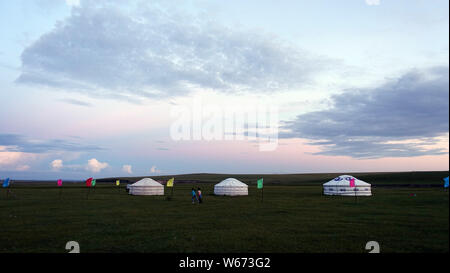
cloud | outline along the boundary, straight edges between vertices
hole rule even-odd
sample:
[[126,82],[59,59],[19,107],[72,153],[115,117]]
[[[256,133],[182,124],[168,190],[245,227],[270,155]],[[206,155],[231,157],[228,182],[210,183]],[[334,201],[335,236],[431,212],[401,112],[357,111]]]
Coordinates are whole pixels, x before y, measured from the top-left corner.
[[151,173],[160,173],[160,169],[159,171],[156,166],[152,166],[150,170]]
[[30,167],[29,165],[21,165],[15,168],[17,169],[15,170],[20,171],[26,171],[31,168]]
[[80,0],[65,0],[65,1],[67,5],[72,7],[73,6],[80,6]]
[[380,0],[365,0],[366,4],[370,6],[376,5],[380,5]]
[[310,144],[319,145],[322,151],[316,154],[331,155],[341,155],[359,158],[401,157],[428,155],[435,155],[448,153],[448,139],[445,147],[438,147],[444,136],[448,135],[449,129],[449,67],[435,67],[429,69],[412,71],[377,88],[357,90],[349,90],[341,94],[332,96],[331,100],[333,104],[329,109],[307,113],[299,116],[293,121],[287,122],[283,127],[286,131],[279,136],[286,138],[302,138],[311,140]]
[[103,169],[108,167],[109,166],[108,163],[103,163],[98,161],[97,159],[93,158],[89,160],[88,161],[88,165],[87,163],[86,170],[87,170],[94,173],[98,173],[99,172]]
[[122,170],[127,173],[130,174],[132,174],[132,166],[130,165],[123,165]]
[[24,171],[29,169],[30,168],[29,164],[36,161],[39,157],[38,155],[27,153],[18,152],[14,152],[8,151],[6,147],[4,146],[0,146],[0,170],[9,170]]
[[45,140],[39,139],[32,139],[21,135],[15,134],[0,134],[0,146],[5,146],[5,149],[9,151],[19,152],[34,153],[45,153],[53,151],[68,151],[73,152],[92,151],[96,151],[103,150],[103,148],[93,145],[83,145],[79,143],[58,139]]
[[93,106],[92,105],[92,104],[82,101],[76,99],[72,99],[68,98],[66,99],[61,99],[60,101],[74,105],[89,107]]
[[71,16],[56,25],[53,30],[43,35],[21,53],[21,73],[16,82],[26,84],[45,86],[84,93],[91,96],[121,99],[140,98],[153,98],[183,95],[197,89],[227,92],[249,91],[254,92],[268,92],[295,89],[311,82],[316,72],[321,71],[329,65],[331,61],[294,47],[272,35],[265,34],[260,31],[250,31],[222,26],[212,21],[199,16],[192,16],[143,4],[135,10],[122,11],[113,4],[102,6],[92,2],[83,3],[80,7],[73,8]]
[[53,160],[50,164],[51,168],[55,171],[57,171],[61,169],[62,167],[63,169],[63,161],[60,159],[55,159],[57,160]]

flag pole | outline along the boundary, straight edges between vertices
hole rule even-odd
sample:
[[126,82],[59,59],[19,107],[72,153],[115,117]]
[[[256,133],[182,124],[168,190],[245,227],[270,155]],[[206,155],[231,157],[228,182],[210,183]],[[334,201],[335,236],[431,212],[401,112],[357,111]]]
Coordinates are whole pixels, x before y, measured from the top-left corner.
[[10,188],[12,184],[12,181],[8,178],[7,178],[3,181],[2,188],[5,188],[6,190],[6,199],[8,199],[9,198]]
[[262,189],[262,195],[261,202],[263,202],[263,201],[264,193],[263,195],[264,191],[264,186]]
[[117,187],[118,189],[118,193],[120,196],[120,180],[117,179],[115,182],[116,189]]
[[263,178],[259,179],[257,181],[257,189],[261,189],[261,202],[263,202],[263,195],[264,189],[263,182]]
[[174,178],[169,179],[166,183],[166,190],[169,186],[171,188],[170,193],[170,194],[165,198],[169,201],[173,199],[174,187]]
[[8,197],[9,195],[13,195],[14,198],[15,196],[12,192],[11,187],[12,189],[12,183],[13,185],[12,180],[10,180],[7,193],[8,193]]

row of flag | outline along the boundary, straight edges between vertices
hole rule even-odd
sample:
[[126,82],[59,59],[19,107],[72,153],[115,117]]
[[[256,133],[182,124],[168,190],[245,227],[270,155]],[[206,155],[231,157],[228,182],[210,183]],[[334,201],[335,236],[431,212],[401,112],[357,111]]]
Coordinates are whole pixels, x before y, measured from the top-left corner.
[[[94,187],[96,184],[96,179],[94,179],[91,177],[86,180],[86,186],[89,187]],[[3,185],[2,185],[4,188],[9,187],[10,183],[10,179],[8,178],[7,178],[3,181]],[[174,185],[174,178],[172,178],[168,180],[166,184],[167,187],[173,187]],[[257,185],[258,189],[262,189],[263,187],[263,180],[262,178],[257,181]],[[64,184],[63,183],[62,179],[58,179],[57,182],[57,186],[60,187]],[[116,186],[120,186],[120,180],[116,180]]]
[[[89,187],[94,187],[96,184],[96,179],[90,178],[86,179],[86,186]],[[6,178],[3,182],[2,187],[6,188],[10,186],[10,178]],[[263,178],[257,180],[257,188],[262,190],[263,186]],[[167,181],[166,186],[169,187],[173,187],[174,185],[174,178],[172,178]],[[449,188],[449,177],[445,177],[447,178],[443,178],[444,182],[444,188]],[[349,180],[350,184],[350,187],[355,187],[355,179],[353,178]],[[57,187],[61,187],[63,183],[61,179],[57,180]],[[120,186],[120,180],[116,180],[116,186]]]
[[[85,183],[87,187],[95,187],[96,183],[96,179],[94,179],[91,177],[92,178],[88,178]],[[167,183],[167,187],[173,187],[174,178],[171,178]],[[7,178],[2,186],[5,187],[9,186],[9,178]],[[61,187],[63,183],[61,178],[58,180],[57,181],[57,186],[60,187]],[[120,180],[116,180],[115,184],[116,186],[120,186]]]
[[[86,185],[87,187],[91,187],[95,186],[96,182],[96,180],[91,177],[86,180]],[[173,187],[174,185],[174,178],[172,178],[168,180],[166,184],[166,187]],[[257,181],[257,187],[258,189],[262,189],[263,187],[263,178],[262,178],[258,180]],[[62,182],[60,178],[58,181],[58,186],[62,186]],[[116,180],[116,186],[120,186],[120,180]]]

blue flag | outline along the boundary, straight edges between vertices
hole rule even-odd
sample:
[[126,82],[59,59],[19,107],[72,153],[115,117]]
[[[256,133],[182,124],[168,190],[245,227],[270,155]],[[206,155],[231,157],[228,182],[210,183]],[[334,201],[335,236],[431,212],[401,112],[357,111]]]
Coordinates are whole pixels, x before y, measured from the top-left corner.
[[3,183],[3,188],[5,188],[9,187],[10,183],[9,184],[10,179],[8,178],[6,178]]
[[449,177],[445,177],[447,178],[443,178],[443,179],[445,183],[444,184],[444,188],[449,188]]

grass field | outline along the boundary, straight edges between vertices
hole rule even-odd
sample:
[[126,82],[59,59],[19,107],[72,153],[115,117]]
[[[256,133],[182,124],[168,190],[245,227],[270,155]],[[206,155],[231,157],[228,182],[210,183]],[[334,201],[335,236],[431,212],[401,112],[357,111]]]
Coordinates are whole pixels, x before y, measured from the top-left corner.
[[131,196],[126,193],[124,184],[120,188],[107,184],[100,184],[87,195],[87,189],[76,183],[66,183],[60,200],[59,191],[54,184],[30,183],[13,186],[12,193],[16,196],[6,199],[5,188],[0,193],[0,252],[65,252],[66,241],[78,241],[82,252],[211,252],[215,253],[232,252],[263,252],[352,253],[367,252],[364,248],[367,241],[378,241],[382,252],[449,252],[449,193],[440,188],[373,188],[374,197],[332,197],[322,196],[322,185],[266,185],[264,191],[264,201],[259,200],[261,192],[249,186],[249,197],[221,197],[212,195],[214,183],[201,183],[204,194],[204,204],[191,204],[190,195],[191,184],[178,184],[175,188],[173,199],[169,201],[162,196]]

